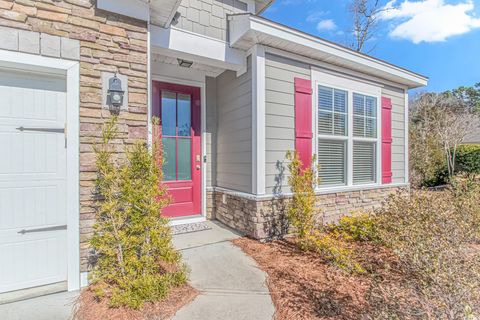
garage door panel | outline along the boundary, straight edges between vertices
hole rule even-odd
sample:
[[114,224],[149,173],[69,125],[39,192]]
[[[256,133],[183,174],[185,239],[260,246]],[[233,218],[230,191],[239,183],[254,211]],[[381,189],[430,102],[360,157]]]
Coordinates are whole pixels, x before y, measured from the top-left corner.
[[45,91],[34,89],[19,88],[4,86],[0,86],[0,110],[0,117],[16,121],[24,121],[33,120],[37,122],[40,120],[61,121],[65,121],[65,117],[64,108],[66,100],[66,93],[62,92]]
[[4,214],[0,215],[0,232],[5,232],[10,231],[13,235],[24,228],[31,228],[46,227],[56,225],[66,225],[67,221],[66,210],[66,201],[58,201],[59,198],[66,198],[65,192],[66,186],[64,182],[52,183],[52,181],[40,182],[35,185],[24,183],[18,183],[18,187],[2,187],[0,183],[0,212],[10,212],[13,214]]
[[3,153],[0,157],[0,293],[64,281],[67,279],[67,211],[66,174],[67,152],[63,130],[66,119],[66,102],[65,79],[50,76],[0,70],[0,143]]
[[[63,149],[65,149],[65,138],[63,134],[53,133],[21,132],[12,127],[3,127],[0,133],[0,146],[1,144],[5,155],[0,159],[0,181],[10,179],[17,179],[16,175],[26,175],[49,174],[54,178],[65,178],[66,170],[66,154]],[[24,177],[27,179],[32,179],[32,177]]]
[[47,236],[36,234],[37,235],[24,236],[20,239],[11,237],[0,246],[0,256],[6,257],[0,266],[0,292],[5,292],[63,281],[66,279],[67,262],[64,258],[66,250],[66,231],[61,231],[53,235]]

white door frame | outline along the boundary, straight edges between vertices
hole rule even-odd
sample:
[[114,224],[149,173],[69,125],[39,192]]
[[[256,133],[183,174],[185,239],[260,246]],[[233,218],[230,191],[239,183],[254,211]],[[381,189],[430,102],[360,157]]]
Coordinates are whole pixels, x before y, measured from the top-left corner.
[[[206,164],[203,160],[206,155],[206,83],[197,81],[164,76],[156,74],[151,74],[151,81],[158,81],[188,86],[199,87],[201,91],[201,133],[202,167],[201,171],[202,175],[201,184],[201,208],[202,212],[200,217],[190,218],[192,217],[181,218],[170,220],[170,225],[180,225],[190,223],[194,223],[206,221]],[[149,106],[148,111],[150,115],[152,111],[152,106]],[[149,139],[149,143],[152,143],[152,137],[150,134]],[[153,94],[149,91],[149,95]]]
[[67,257],[67,278],[69,291],[78,290],[80,287],[80,246],[79,225],[80,219],[79,212],[79,90],[80,86],[79,79],[79,62],[62,59],[9,51],[4,50],[0,50],[0,67],[4,67],[24,71],[31,71],[62,75],[66,76],[67,100],[67,182]]

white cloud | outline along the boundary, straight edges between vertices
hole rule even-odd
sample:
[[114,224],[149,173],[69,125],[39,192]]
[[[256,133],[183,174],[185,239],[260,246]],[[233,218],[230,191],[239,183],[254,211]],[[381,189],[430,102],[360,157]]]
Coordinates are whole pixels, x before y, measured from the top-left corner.
[[336,29],[338,27],[332,19],[326,19],[318,22],[316,27],[317,31],[332,31]]
[[423,42],[436,42],[443,41],[452,36],[464,34],[476,28],[480,28],[480,18],[476,17],[473,11],[475,9],[473,2],[469,0],[453,4],[446,4],[444,0],[432,0],[412,1],[406,0],[399,4],[397,0],[392,0],[384,7],[386,10],[382,12],[380,18],[383,20],[391,20],[393,24],[393,28],[390,34],[391,37],[409,40],[417,44]]
[[310,12],[306,19],[306,21],[310,23],[314,23],[320,20],[321,20],[321,18],[329,13],[330,12],[320,11],[313,11],[315,12]]

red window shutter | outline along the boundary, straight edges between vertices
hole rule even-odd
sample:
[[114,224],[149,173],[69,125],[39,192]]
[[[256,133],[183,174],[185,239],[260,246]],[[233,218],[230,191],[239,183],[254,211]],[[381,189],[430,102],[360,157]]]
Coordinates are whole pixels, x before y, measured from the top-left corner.
[[298,78],[294,78],[295,90],[295,148],[303,165],[303,170],[311,165],[312,149],[312,92],[311,81],[309,80]]
[[388,184],[392,182],[392,104],[390,98],[382,97],[382,184]]

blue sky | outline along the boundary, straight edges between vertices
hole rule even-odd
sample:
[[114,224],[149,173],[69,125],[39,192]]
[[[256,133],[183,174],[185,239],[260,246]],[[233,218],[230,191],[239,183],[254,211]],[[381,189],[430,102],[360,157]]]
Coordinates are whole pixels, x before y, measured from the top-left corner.
[[[385,11],[378,26],[375,38],[368,44],[375,47],[371,55],[429,77],[429,85],[425,90],[434,91],[443,91],[463,85],[470,86],[480,81],[480,0],[384,0],[381,5],[391,9]],[[264,17],[341,44],[348,44],[351,32],[351,18],[348,10],[350,0],[276,0],[273,5],[263,13]]]

